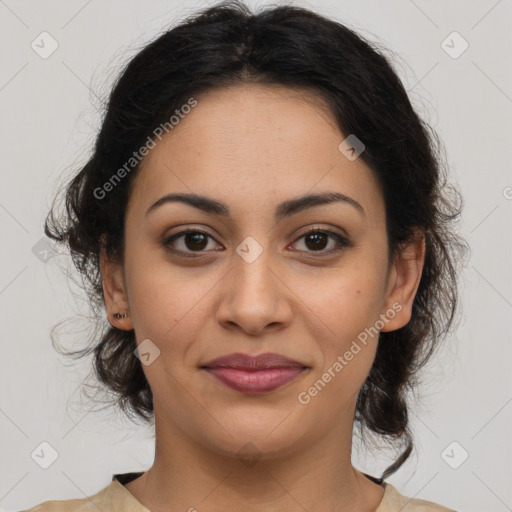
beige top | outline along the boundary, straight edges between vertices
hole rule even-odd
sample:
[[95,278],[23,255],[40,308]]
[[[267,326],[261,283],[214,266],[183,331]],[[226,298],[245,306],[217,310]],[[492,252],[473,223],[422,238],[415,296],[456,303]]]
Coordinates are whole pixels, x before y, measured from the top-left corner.
[[[143,473],[126,473],[114,475],[110,484],[99,492],[87,498],[44,502],[30,509],[21,512],[142,512],[151,512],[142,505],[124,486],[121,482],[127,483]],[[417,499],[412,499],[402,495],[389,483],[383,482],[385,489],[382,501],[375,512],[457,512],[451,509],[446,508],[431,502]]]

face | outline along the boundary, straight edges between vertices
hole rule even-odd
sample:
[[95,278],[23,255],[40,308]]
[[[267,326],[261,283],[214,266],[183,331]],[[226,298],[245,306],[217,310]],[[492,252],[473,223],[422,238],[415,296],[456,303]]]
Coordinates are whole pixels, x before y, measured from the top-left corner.
[[[372,170],[360,158],[350,159],[338,148],[345,137],[320,99],[299,91],[277,86],[241,85],[201,95],[196,106],[147,154],[134,181],[125,219],[125,252],[123,265],[108,261],[102,253],[102,274],[109,318],[116,311],[129,310],[129,318],[111,321],[122,330],[134,328],[138,345],[144,340],[147,365],[142,366],[153,393],[156,422],[219,454],[238,454],[249,441],[265,458],[303,449],[330,433],[351,438],[353,416],[357,394],[369,372],[376,353],[378,331],[394,330],[409,322],[412,301],[421,275],[422,254],[419,247],[411,247],[408,258],[388,264],[384,198]],[[211,360],[237,352],[253,356],[265,353],[278,354],[299,363],[303,369],[267,370],[260,380],[271,379],[276,389],[243,387],[253,377],[234,369],[243,388],[235,389],[218,380],[221,374],[204,368]],[[157,201],[168,194],[196,194],[222,205],[198,207],[178,200]],[[324,200],[294,203],[298,198],[310,195],[324,195]],[[328,193],[341,199],[325,202]]]

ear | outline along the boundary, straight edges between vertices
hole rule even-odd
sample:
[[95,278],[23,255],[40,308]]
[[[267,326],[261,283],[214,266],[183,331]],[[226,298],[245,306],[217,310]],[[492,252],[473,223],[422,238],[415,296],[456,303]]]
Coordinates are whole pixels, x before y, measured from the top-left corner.
[[[102,236],[102,246],[100,252],[100,270],[102,278],[102,283],[103,291],[107,313],[107,318],[111,325],[122,330],[129,330],[133,329],[133,324],[130,315],[129,306],[125,289],[123,269],[122,263],[111,260],[107,255],[104,243],[104,236]],[[114,313],[127,314],[125,318],[115,318]]]
[[[388,318],[380,332],[392,331],[400,328],[406,325],[411,319],[413,302],[421,279],[425,256],[425,236],[422,230],[416,229],[414,237],[402,250],[391,265],[386,293],[386,308],[383,314]],[[395,313],[393,317],[388,313],[392,311]]]

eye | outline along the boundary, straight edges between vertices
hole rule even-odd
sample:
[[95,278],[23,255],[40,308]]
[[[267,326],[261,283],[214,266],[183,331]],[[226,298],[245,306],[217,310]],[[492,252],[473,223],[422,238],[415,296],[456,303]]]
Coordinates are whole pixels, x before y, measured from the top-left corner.
[[[320,255],[330,254],[341,250],[346,247],[351,247],[352,245],[347,238],[332,231],[315,228],[302,235],[298,240],[304,239],[304,244],[307,249],[305,252],[313,252],[320,253]],[[334,241],[330,249],[325,249],[329,242],[329,239]]]
[[[187,257],[194,257],[202,255],[201,253],[205,253],[209,252],[208,247],[209,239],[214,240],[209,234],[203,231],[189,229],[177,233],[163,240],[163,245],[171,251]],[[305,250],[300,250],[300,252],[313,252],[322,255],[331,254],[339,251],[347,247],[352,247],[353,245],[347,238],[332,231],[315,228],[303,234],[297,241],[304,239]],[[334,241],[330,249],[325,249],[329,244],[329,240]]]
[[[198,230],[186,230],[175,234],[167,238],[163,241],[163,245],[172,251],[187,256],[194,256],[189,253],[200,252],[205,252],[204,250],[208,245],[208,238],[215,240],[208,233]],[[183,239],[179,245],[182,246],[177,248],[173,246],[176,241],[181,239]]]

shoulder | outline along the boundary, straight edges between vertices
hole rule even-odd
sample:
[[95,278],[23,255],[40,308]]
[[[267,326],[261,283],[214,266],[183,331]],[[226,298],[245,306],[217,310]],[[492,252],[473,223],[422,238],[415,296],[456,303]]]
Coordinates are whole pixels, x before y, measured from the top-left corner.
[[19,512],[112,512],[122,510],[125,512],[148,512],[127,490],[119,481],[113,480],[110,484],[95,494],[81,499],[62,500],[54,501],[46,501],[31,508]]
[[97,507],[86,498],[82,499],[62,500],[56,501],[52,500],[50,501],[46,501],[29,509],[24,510],[19,512],[87,512],[95,510],[97,512]]
[[54,500],[46,501],[26,510],[19,512],[97,512],[98,509],[106,511],[111,509],[103,509],[102,505],[105,503],[105,495],[108,487],[94,495],[81,499],[59,500]]
[[432,502],[419,499],[410,498],[399,493],[397,489],[387,482],[385,485],[385,492],[381,503],[376,512],[394,512],[398,511],[405,512],[457,512],[451,509]]

